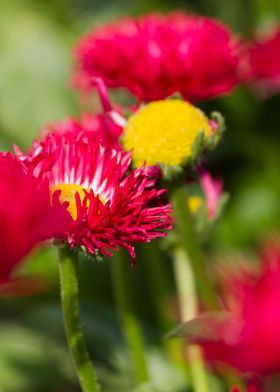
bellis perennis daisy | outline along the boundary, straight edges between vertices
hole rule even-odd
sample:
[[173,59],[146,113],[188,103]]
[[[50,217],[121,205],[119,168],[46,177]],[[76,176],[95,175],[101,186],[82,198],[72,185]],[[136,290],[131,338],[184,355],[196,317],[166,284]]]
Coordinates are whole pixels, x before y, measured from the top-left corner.
[[35,142],[34,147],[28,155],[20,155],[21,160],[32,169],[36,176],[49,182],[52,203],[62,205],[68,209],[70,219],[65,228],[65,235],[63,239],[68,242],[71,248],[76,246],[82,247],[90,254],[102,253],[109,256],[113,250],[117,250],[120,246],[128,250],[133,261],[135,256],[134,247],[135,242],[147,242],[157,237],[166,235],[164,231],[170,229],[171,219],[170,215],[171,205],[160,203],[159,198],[166,191],[155,189],[155,181],[147,176],[147,171],[144,166],[127,174],[131,160],[131,154],[116,150],[83,137],[82,133],[78,135],[71,132],[65,132],[62,134],[50,133],[40,142]]
[[38,243],[53,237],[62,238],[63,226],[67,219],[66,211],[58,205],[51,206],[48,186],[46,182],[39,181],[17,158],[9,153],[0,153],[0,224],[1,228],[0,243],[1,250],[0,255],[0,285],[6,285],[12,283],[12,276],[16,267],[33,247],[37,245]]
[[224,129],[222,117],[217,113],[212,114],[213,119],[209,119],[200,109],[185,101],[178,99],[168,99],[164,100],[156,101],[141,106],[138,110],[134,112],[125,125],[122,136],[122,140],[125,150],[133,150],[133,162],[136,167],[140,166],[145,162],[149,165],[160,165],[166,178],[170,178],[175,173],[182,171],[183,167],[192,165],[204,151],[214,148],[219,141]]
[[208,99],[229,91],[238,83],[239,47],[239,42],[224,25],[213,19],[176,12],[168,15],[150,14],[138,19],[128,18],[96,29],[80,41],[76,49],[77,67],[75,82],[78,87],[84,90],[92,89],[95,85],[93,77],[102,77],[109,87],[125,88],[142,101],[161,100],[179,91],[188,100]]

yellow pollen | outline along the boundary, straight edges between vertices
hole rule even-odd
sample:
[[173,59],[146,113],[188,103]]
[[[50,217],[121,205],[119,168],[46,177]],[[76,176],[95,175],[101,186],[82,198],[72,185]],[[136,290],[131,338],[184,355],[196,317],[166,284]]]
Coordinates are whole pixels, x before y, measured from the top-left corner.
[[187,159],[191,157],[193,144],[200,131],[203,131],[206,138],[211,135],[211,129],[208,118],[202,111],[189,103],[178,99],[172,100],[164,100],[152,102],[144,106],[131,116],[126,125],[124,131],[123,142],[125,150],[133,150],[133,161],[136,167],[141,166],[145,160],[148,165],[153,165],[159,163],[172,166],[184,164]]
[[53,186],[51,189],[51,194],[54,194],[55,191],[60,190],[61,192],[59,198],[61,203],[66,202],[70,203],[69,204],[67,209],[71,215],[74,220],[76,220],[77,216],[77,208],[75,196],[77,191],[80,197],[82,203],[86,195],[85,194],[84,189],[81,185],[71,184],[58,184],[60,185]]
[[198,196],[191,196],[187,198],[187,204],[189,209],[191,213],[191,214],[196,215],[203,203],[203,198]]

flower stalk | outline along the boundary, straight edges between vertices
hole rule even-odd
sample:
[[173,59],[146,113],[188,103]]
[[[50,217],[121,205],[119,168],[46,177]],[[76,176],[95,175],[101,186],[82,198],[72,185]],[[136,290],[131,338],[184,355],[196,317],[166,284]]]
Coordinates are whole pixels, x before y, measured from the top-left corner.
[[139,384],[148,382],[149,378],[148,368],[146,362],[144,346],[143,340],[139,324],[131,308],[131,305],[129,299],[131,295],[126,277],[126,272],[125,265],[129,266],[129,262],[123,250],[119,250],[114,256],[114,260],[111,261],[111,266],[113,289],[115,299],[117,308],[122,324],[123,331],[130,351],[134,367],[136,380]]
[[178,185],[171,190],[171,199],[173,206],[176,233],[179,246],[184,250],[192,269],[194,276],[195,286],[207,309],[215,309],[219,308],[216,296],[210,284],[206,272],[202,253],[194,231],[192,219],[187,205],[184,185]]
[[82,329],[80,317],[79,304],[78,266],[78,260],[76,254],[66,246],[59,250],[59,269],[60,277],[61,297],[64,321],[64,322],[68,344],[71,354],[77,373],[81,387],[83,392],[100,392],[101,390],[97,380],[93,366],[87,350]]
[[[196,317],[198,305],[197,292],[203,300],[207,308],[212,309],[217,308],[217,301],[214,293],[209,284],[205,269],[203,257],[194,231],[192,219],[189,212],[186,197],[184,185],[177,184],[171,191],[171,200],[173,204],[177,242],[173,250],[175,277],[178,292],[179,304],[182,322],[186,322]],[[188,345],[186,351],[189,361],[192,383],[195,392],[209,392],[209,386],[202,351],[198,346],[192,345]]]
[[[174,262],[175,276],[178,293],[181,318],[181,322],[187,322],[194,318],[197,314],[197,299],[195,289],[194,277],[192,271],[189,260],[184,249],[177,247],[174,251]],[[202,351],[200,347],[193,345],[188,345],[186,351],[187,356],[189,361],[192,383],[195,392],[210,392],[207,377],[207,375],[204,363]]]

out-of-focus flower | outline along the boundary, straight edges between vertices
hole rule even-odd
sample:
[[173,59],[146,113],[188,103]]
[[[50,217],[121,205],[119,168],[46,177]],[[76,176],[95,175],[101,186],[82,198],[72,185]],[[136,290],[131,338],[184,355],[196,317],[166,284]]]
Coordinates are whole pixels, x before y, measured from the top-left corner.
[[[215,363],[220,362],[233,366],[243,372],[252,372],[264,375],[280,371],[280,314],[279,310],[280,304],[280,252],[277,257],[264,261],[260,273],[248,273],[232,279],[227,278],[228,300],[228,312],[220,313],[209,313],[191,322],[192,324],[191,330],[196,332],[190,337],[191,341],[199,344],[203,347],[208,360]],[[182,336],[189,336],[186,332],[190,327],[184,326],[184,331],[176,334]]]
[[[63,135],[57,133],[48,134],[40,145],[39,141],[36,150],[41,146],[40,156],[31,151],[25,160],[30,164],[37,176],[48,179],[50,185],[53,203],[65,203],[72,218],[64,239],[68,242],[71,247],[84,247],[88,253],[94,254],[98,251],[106,255],[110,255],[121,246],[128,250],[133,262],[135,255],[134,246],[135,242],[148,242],[154,238],[164,236],[166,230],[171,229],[171,208],[169,204],[163,204],[159,200],[164,191],[155,189],[155,180],[148,177],[146,171],[146,167],[142,167],[125,176],[131,161],[131,154],[106,147],[98,143],[76,138],[75,134],[65,132]],[[41,168],[45,167],[51,159],[51,170],[41,173]]]
[[257,39],[250,44],[248,52],[248,63],[249,61],[247,72],[248,73],[247,77],[253,84],[256,90],[260,95],[265,96],[271,95],[280,92],[280,55],[279,57],[280,49],[280,28],[277,28],[267,37],[261,39]]
[[25,168],[21,162],[14,156],[9,153],[1,153],[0,156],[0,260],[0,285],[8,284],[12,278],[12,274],[15,268],[23,259],[31,249],[39,243],[54,236],[58,237],[62,234],[63,220],[63,213],[62,209],[51,206],[48,186],[46,182],[42,183],[37,180],[29,170]]
[[215,219],[216,215],[217,215],[217,211],[222,194],[223,188],[223,183],[221,179],[214,179],[209,172],[207,172],[203,167],[199,168],[200,182],[202,188],[206,198],[207,206],[208,218],[211,220]]
[[155,101],[143,106],[130,117],[124,129],[122,139],[125,150],[133,150],[133,162],[137,168],[145,162],[149,165],[182,166],[188,163],[196,154],[194,150],[199,147],[203,147],[214,133],[206,115],[200,110],[187,102],[178,99],[170,100]]
[[46,135],[51,132],[58,133],[62,135],[71,134],[76,135],[76,139],[90,140],[97,143],[102,143],[114,148],[120,149],[119,138],[122,132],[122,128],[107,114],[90,114],[86,113],[82,115],[81,121],[71,117],[69,117],[64,120],[60,122],[55,123],[48,126],[43,129],[43,135]]
[[114,24],[110,24],[94,30],[80,41],[76,49],[77,69],[74,81],[78,87],[84,90],[92,89],[95,85],[94,77],[101,77],[109,87],[120,87],[128,90],[142,101],[160,100],[178,92],[187,100],[209,99],[229,91],[238,83],[239,49],[240,43],[224,25],[214,19],[176,12],[165,16],[157,14],[148,15],[138,19],[128,18]]

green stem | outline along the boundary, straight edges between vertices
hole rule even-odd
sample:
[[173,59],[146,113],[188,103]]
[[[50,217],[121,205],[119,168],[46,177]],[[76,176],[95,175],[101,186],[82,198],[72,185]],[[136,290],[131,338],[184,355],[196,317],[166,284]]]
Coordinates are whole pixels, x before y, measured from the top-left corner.
[[189,259],[195,279],[196,287],[207,308],[210,309],[215,309],[219,307],[215,294],[209,282],[205,269],[204,261],[202,253],[194,231],[192,218],[188,209],[186,195],[184,186],[179,186],[171,191],[171,200],[173,204],[175,223],[175,229],[177,232],[177,238],[181,248],[184,250]]
[[[194,318],[197,314],[197,303],[194,279],[189,260],[184,249],[177,247],[174,251],[174,260],[175,276],[177,285],[181,318],[181,322],[186,322]],[[209,392],[209,388],[206,370],[204,365],[203,354],[199,346],[189,345],[186,349],[190,367],[192,383],[195,391],[198,392]]]
[[152,295],[151,301],[153,301],[154,309],[159,327],[161,328],[161,334],[164,334],[172,328],[172,324],[171,317],[168,317],[167,307],[170,294],[170,278],[165,261],[164,256],[161,252],[160,247],[159,240],[153,240],[153,241],[140,247],[140,256],[143,261],[149,285],[151,289]]
[[161,253],[159,240],[153,240],[151,243],[142,245],[138,251],[140,250],[141,261],[143,261],[148,282],[151,289],[151,300],[153,303],[159,331],[159,341],[174,364],[175,364],[181,369],[185,369],[185,360],[182,354],[182,346],[180,341],[175,339],[161,339],[165,334],[173,328],[172,316],[168,314],[169,300],[171,296],[171,289],[170,291],[171,279],[170,274],[167,268],[166,261],[162,251]]
[[113,288],[116,304],[126,340],[130,350],[135,372],[136,379],[140,383],[144,383],[149,380],[149,376],[145,356],[143,340],[138,321],[133,313],[130,301],[131,295],[127,278],[127,269],[131,268],[127,257],[123,250],[119,250],[115,255],[113,260],[111,262],[111,267]]
[[60,277],[61,297],[65,328],[69,347],[75,367],[77,372],[81,387],[83,392],[99,392],[100,388],[88,353],[86,347],[80,320],[79,303],[78,274],[78,261],[76,255],[68,247],[64,247],[59,250],[59,267]]

